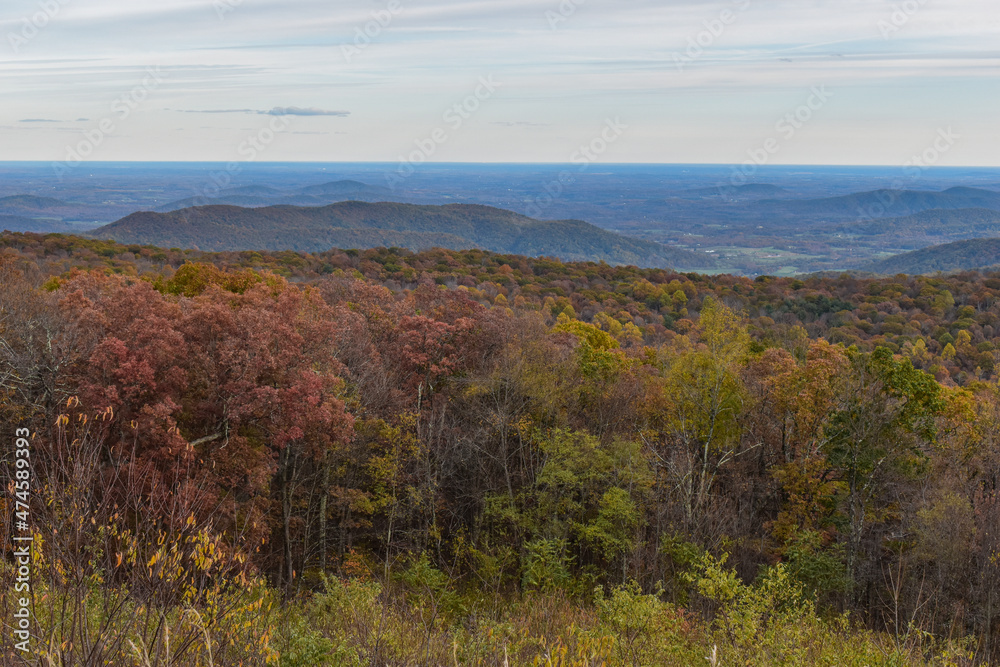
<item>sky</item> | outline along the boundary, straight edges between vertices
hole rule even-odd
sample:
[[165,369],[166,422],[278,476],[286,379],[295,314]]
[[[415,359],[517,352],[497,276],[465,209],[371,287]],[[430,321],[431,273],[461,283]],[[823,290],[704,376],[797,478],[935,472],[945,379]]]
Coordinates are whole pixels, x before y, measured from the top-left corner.
[[903,165],[916,160],[939,166],[1000,166],[1000,7],[995,0],[515,0],[5,0],[0,11],[0,160],[284,161],[489,162],[722,163]]

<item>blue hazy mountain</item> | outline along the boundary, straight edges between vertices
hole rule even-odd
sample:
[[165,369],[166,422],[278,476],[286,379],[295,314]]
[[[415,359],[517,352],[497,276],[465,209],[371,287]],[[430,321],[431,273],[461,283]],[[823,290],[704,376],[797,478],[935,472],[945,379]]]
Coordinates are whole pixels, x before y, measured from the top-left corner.
[[653,267],[713,269],[713,258],[651,242],[628,238],[580,221],[539,221],[505,210],[479,205],[455,204],[437,206],[349,201],[322,207],[281,206],[253,208],[226,206],[205,206],[169,212],[139,212],[93,231],[91,235],[121,242],[198,249],[208,251],[267,250],[327,251],[331,248],[358,249],[393,246],[418,251],[438,247],[457,250],[477,248],[508,254],[555,257],[565,260],[582,260]]
[[911,190],[885,189],[827,198],[800,200],[765,200],[757,202],[753,205],[768,214],[809,218],[871,218],[903,216],[934,209],[963,209],[978,208],[1000,210],[1000,192],[978,188],[964,187],[954,187],[940,192]]
[[13,199],[3,214],[11,226],[45,232],[98,228],[140,211],[170,211],[206,204],[258,208],[279,206],[322,207],[339,201],[388,202],[422,205],[466,204],[487,205],[539,220],[580,220],[610,232],[714,258],[716,269],[749,275],[848,269],[862,262],[931,245],[992,235],[992,220],[984,211],[1000,210],[1000,170],[983,168],[936,168],[919,171],[887,167],[843,167],[688,165],[432,164],[350,163],[83,163],[63,174],[47,163],[0,163],[0,197],[27,196],[39,199]]
[[895,274],[899,273],[918,274],[941,272],[954,272],[981,269],[996,269],[1000,263],[1000,238],[979,238],[933,246],[860,265],[861,270],[884,274]]

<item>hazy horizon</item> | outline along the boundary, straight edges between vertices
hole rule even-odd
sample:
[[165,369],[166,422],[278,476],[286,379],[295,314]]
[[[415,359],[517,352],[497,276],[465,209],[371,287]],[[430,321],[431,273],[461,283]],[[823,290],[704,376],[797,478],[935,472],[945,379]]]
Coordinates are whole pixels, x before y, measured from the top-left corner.
[[[903,165],[884,163],[859,164],[843,163],[781,163],[775,162],[757,166],[760,171],[783,168],[846,169],[898,170]],[[243,164],[242,168],[253,166],[264,167],[270,165],[358,165],[395,167],[399,162],[386,160],[338,160],[324,161],[303,159],[294,160],[256,161],[251,165]],[[596,162],[594,167],[705,167],[730,168],[737,167],[742,163],[706,162]],[[572,166],[573,162],[543,161],[429,161],[420,164],[434,166]],[[219,159],[211,160],[157,160],[121,159],[115,160],[85,161],[86,165],[95,166],[123,164],[208,165],[226,165],[233,161]],[[929,166],[921,171],[927,172],[965,169],[983,171],[1000,170],[999,164],[954,164]],[[23,164],[51,166],[52,162],[44,160],[0,160],[0,165],[8,164],[12,165]]]

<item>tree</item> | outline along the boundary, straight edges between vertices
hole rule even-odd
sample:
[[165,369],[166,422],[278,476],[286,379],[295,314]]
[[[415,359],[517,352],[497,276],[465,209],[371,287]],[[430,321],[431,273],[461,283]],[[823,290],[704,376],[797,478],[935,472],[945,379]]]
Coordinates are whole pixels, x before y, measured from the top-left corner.
[[743,452],[739,418],[744,406],[745,391],[740,375],[749,347],[749,336],[744,322],[735,312],[713,300],[706,300],[701,313],[696,343],[683,342],[674,350],[665,350],[662,355],[663,377],[654,383],[656,393],[651,418],[655,428],[651,451],[664,475],[670,494],[676,494],[683,510],[683,518],[688,530],[694,530],[702,519],[716,480],[721,470]]
[[935,417],[943,407],[939,386],[931,376],[914,368],[908,359],[897,360],[887,348],[879,348],[869,354],[849,350],[850,369],[845,395],[826,427],[824,449],[830,464],[846,487],[840,503],[846,516],[847,548],[847,570],[851,582],[857,586],[863,540],[870,526],[893,520],[899,508],[888,495],[891,481],[913,479],[923,473],[927,453],[935,438]]
[[[281,549],[267,554],[266,562],[281,564],[279,579],[287,588],[310,559],[322,561],[327,551],[325,498],[331,492],[326,467],[331,452],[351,439],[353,421],[343,400],[343,367],[334,357],[338,332],[333,310],[313,291],[299,289],[271,276],[251,282],[247,289],[225,290],[212,282],[193,297],[163,295],[146,281],[89,274],[70,280],[58,290],[68,322],[63,339],[83,353],[69,376],[90,409],[111,410],[116,419],[106,442],[111,470],[123,464],[138,468],[145,485],[141,492],[151,508],[171,507],[168,514],[147,513],[142,520],[176,525],[192,515],[205,520],[211,512],[217,525],[236,544],[247,546],[271,543]],[[315,516],[317,504],[324,507],[318,528],[308,517]]]

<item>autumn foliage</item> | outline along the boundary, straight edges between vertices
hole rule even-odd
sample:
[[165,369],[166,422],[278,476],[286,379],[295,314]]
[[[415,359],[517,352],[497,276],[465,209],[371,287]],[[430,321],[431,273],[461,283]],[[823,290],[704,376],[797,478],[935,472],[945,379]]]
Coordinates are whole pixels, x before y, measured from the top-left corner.
[[[800,652],[803,643],[840,641],[914,665],[936,654],[966,665],[1000,658],[993,586],[997,564],[1000,391],[992,374],[993,278],[759,280],[685,275],[469,253],[375,251],[273,259],[267,269],[223,262],[170,265],[169,252],[141,248],[112,260],[131,270],[92,269],[58,238],[0,257],[0,405],[6,430],[27,423],[37,435],[36,473],[66,500],[39,505],[36,522],[45,535],[44,559],[51,593],[72,591],[81,610],[94,586],[116,591],[123,609],[214,609],[216,614],[150,616],[142,650],[119,618],[103,625],[129,655],[165,656],[163,626],[191,640],[188,656],[201,655],[195,629],[220,633],[220,665],[288,660],[292,654],[361,656],[357,664],[438,664],[474,637],[507,637],[463,658],[471,664],[503,664],[503,651],[517,646],[516,664],[649,664],[699,664],[714,647],[719,664],[825,664],[822,650]],[[554,631],[548,644],[523,643],[499,630],[505,611],[534,601],[584,633]],[[258,627],[253,644],[226,620],[243,615],[267,624],[282,614],[286,637],[308,637],[291,649]],[[399,627],[396,655],[370,633]],[[750,636],[769,636],[767,659]],[[56,252],[66,253],[57,273],[50,264]]]

